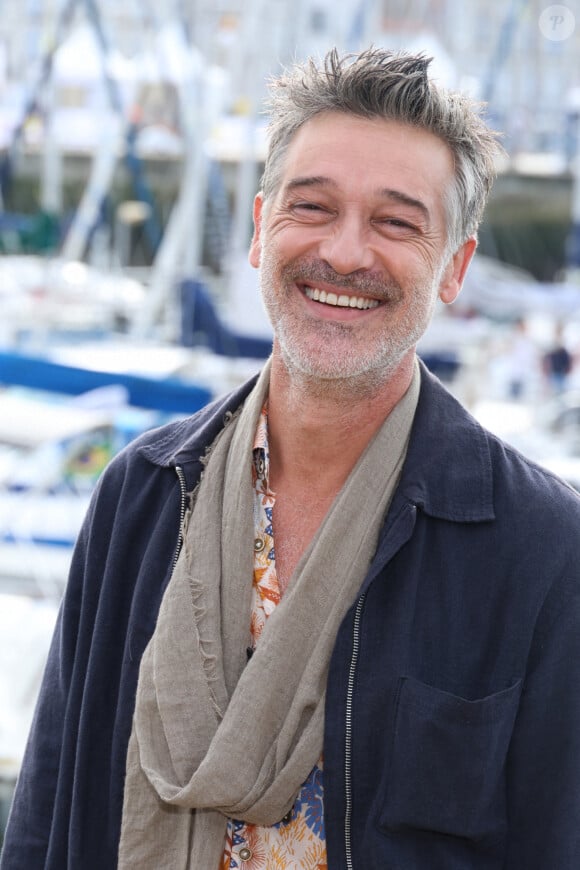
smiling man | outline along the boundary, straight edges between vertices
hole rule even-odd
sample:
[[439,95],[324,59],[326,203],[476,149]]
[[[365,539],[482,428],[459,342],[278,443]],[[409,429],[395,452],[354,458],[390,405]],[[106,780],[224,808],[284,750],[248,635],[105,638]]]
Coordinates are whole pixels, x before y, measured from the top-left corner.
[[416,359],[415,348],[438,302],[454,302],[472,257],[498,150],[496,138],[468,98],[436,88],[424,57],[374,50],[294,67],[272,83],[270,141],[261,190],[255,198],[251,257],[274,332],[272,356],[258,378],[183,422],[146,434],[115,458],[101,479],[80,535],[7,832],[1,870],[267,870],[274,867],[292,870],[578,870],[580,856],[580,501],[573,491],[482,429]]
[[334,111],[320,113],[298,130],[286,154],[285,169],[276,194],[265,205],[262,193],[255,200],[256,232],[250,256],[253,265],[261,268],[261,289],[286,369],[333,381],[345,381],[357,393],[389,389],[389,379],[401,367],[411,371],[414,347],[429,323],[438,294],[447,302],[453,302],[476,244],[471,236],[449,257],[444,197],[453,185],[453,154],[443,141],[430,132],[399,121],[363,118]]

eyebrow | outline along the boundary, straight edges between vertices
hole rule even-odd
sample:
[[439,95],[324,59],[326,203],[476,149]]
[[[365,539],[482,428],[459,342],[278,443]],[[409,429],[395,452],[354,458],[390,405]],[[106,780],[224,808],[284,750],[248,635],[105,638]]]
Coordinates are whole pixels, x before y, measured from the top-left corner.
[[385,188],[380,191],[380,192],[383,197],[418,210],[424,215],[425,219],[430,220],[431,216],[428,208],[423,201],[410,196],[403,192],[395,189]]
[[[424,202],[396,189],[388,188],[381,188],[378,192],[382,198],[413,208],[421,212],[426,220],[430,221],[431,217],[429,210]],[[337,188],[339,184],[331,178],[323,176],[300,176],[290,180],[286,186],[288,191],[304,187],[324,187]]]

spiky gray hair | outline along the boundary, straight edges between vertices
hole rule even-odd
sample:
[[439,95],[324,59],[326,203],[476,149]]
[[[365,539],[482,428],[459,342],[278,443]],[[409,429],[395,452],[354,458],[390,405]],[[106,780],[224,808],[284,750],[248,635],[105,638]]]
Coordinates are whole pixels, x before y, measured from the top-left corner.
[[297,130],[312,117],[323,112],[341,112],[367,118],[381,118],[397,121],[430,131],[446,143],[454,157],[455,183],[447,198],[448,228],[448,245],[451,252],[457,250],[466,239],[476,234],[496,172],[496,161],[502,151],[497,133],[490,129],[483,117],[483,106],[464,94],[440,88],[428,77],[428,68],[432,59],[422,55],[371,48],[359,54],[341,54],[333,48],[319,65],[312,59],[292,67],[271,81],[266,110],[269,115],[269,144],[261,186],[266,204],[275,194],[280,184],[286,152]]

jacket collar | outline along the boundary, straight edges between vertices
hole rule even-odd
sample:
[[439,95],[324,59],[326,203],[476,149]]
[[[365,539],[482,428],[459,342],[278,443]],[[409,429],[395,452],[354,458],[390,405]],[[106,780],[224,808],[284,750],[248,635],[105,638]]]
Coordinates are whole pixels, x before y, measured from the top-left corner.
[[475,522],[492,520],[494,516],[493,497],[493,476],[488,434],[477,422],[421,363],[421,390],[406,459],[398,491],[399,495],[411,502],[433,517],[460,522]]
[[[487,521],[494,519],[492,468],[488,434],[421,363],[421,390],[407,454],[396,498],[404,498],[434,517],[461,522]],[[153,463],[162,466],[182,466],[193,484],[199,471],[199,460],[225,423],[224,419],[242,403],[254,385],[257,375],[228,395],[212,402],[194,416],[164,429],[143,440],[139,451]]]
[[227,417],[241,405],[255,384],[258,376],[257,374],[232,392],[211,402],[195,414],[183,420],[145,434],[141,439],[138,452],[155,465],[168,468],[179,466],[184,470],[189,488],[196,484],[200,469],[200,461],[208,446],[212,443],[225,424]]

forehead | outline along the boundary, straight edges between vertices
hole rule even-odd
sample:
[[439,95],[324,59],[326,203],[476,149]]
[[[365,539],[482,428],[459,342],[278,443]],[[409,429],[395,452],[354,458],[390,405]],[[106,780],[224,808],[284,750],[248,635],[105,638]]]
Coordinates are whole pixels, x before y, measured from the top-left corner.
[[383,189],[396,189],[410,197],[422,199],[430,209],[439,210],[453,180],[454,170],[453,154],[445,142],[429,131],[397,121],[376,118],[368,119],[344,113],[330,112],[319,114],[302,125],[293,138],[288,148],[281,178],[282,191],[299,178],[329,178],[348,194],[368,197]]

